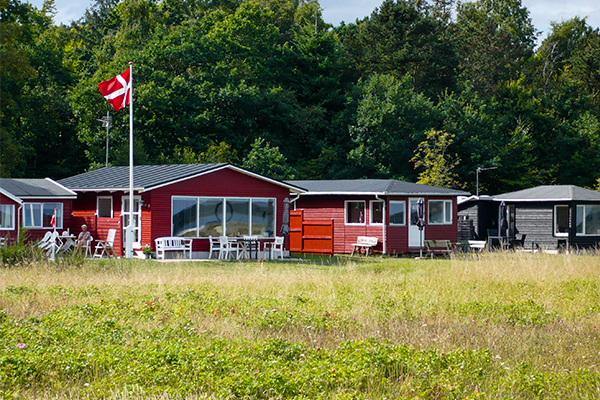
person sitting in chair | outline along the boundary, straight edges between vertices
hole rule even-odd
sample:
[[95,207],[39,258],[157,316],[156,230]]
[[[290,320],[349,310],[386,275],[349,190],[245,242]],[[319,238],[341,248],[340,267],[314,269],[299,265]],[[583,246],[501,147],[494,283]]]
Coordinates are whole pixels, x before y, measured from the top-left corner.
[[91,235],[89,231],[87,229],[87,224],[86,226],[85,224],[81,226],[82,231],[78,236],[76,243],[77,247],[76,252],[79,253],[82,246],[86,245],[89,240]]

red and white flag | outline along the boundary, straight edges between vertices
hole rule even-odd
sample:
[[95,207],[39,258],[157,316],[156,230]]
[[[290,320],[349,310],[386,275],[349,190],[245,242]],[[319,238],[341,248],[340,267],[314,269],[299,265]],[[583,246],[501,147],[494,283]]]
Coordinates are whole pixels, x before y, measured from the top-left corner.
[[54,212],[51,219],[50,223],[53,228],[55,228],[56,220],[56,209],[54,209]]
[[130,68],[124,72],[111,79],[99,83],[98,86],[102,94],[111,104],[117,111],[130,104],[131,90]]

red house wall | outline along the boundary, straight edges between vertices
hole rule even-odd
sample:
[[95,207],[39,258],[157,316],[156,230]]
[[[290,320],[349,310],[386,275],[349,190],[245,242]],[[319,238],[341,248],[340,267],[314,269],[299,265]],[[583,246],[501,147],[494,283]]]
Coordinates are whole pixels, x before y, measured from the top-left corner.
[[[121,198],[124,192],[117,192],[113,193],[105,192],[85,192],[78,193],[78,197],[74,204],[71,232],[77,236],[81,231],[81,225],[86,224],[91,235],[96,240],[103,240],[107,238],[109,228],[117,229],[114,246],[116,252],[120,255],[122,251],[121,207]],[[97,197],[113,197],[113,218],[101,218],[97,216]]]
[[[377,237],[379,241],[376,251],[383,251],[383,225],[370,225],[370,201],[379,200],[372,196],[363,196],[317,195],[313,196],[303,195],[295,202],[296,209],[304,209],[304,219],[334,219],[334,253],[352,253],[352,243],[355,243],[358,236],[366,236]],[[406,215],[407,226],[386,225],[386,254],[407,254],[413,249],[409,249],[408,242],[408,222],[410,215],[408,197],[385,197],[386,207],[385,221],[389,221],[389,200],[405,201],[407,205]],[[453,206],[452,225],[426,225],[424,240],[450,240],[455,243],[458,237],[457,220],[457,205],[455,197],[424,197],[425,203],[425,215],[428,216],[428,203],[429,199],[444,200],[452,200]],[[365,200],[365,225],[345,225],[345,201],[359,201]]]
[[[41,198],[42,199],[28,200],[23,201],[26,203],[30,202],[37,203],[61,203],[63,206],[63,219],[62,228],[56,230],[61,232],[71,227],[71,215],[73,204],[73,200],[69,199],[63,199]],[[0,195],[0,204],[11,204],[15,206],[15,230],[0,230],[0,236],[14,238],[16,238],[18,232],[17,230],[23,227],[22,208],[20,211],[19,209],[21,205],[15,202],[9,198],[1,194]],[[52,228],[45,228],[41,229],[27,229],[27,239],[30,241],[40,240],[48,231],[52,231]]]
[[[283,215],[283,199],[289,196],[289,190],[278,185],[229,169],[224,169],[162,187],[141,194],[141,198],[144,204],[141,208],[142,215],[141,240],[142,247],[148,245],[154,249],[154,238],[166,236],[171,236],[171,196],[246,197],[268,197],[277,199],[276,221],[277,225],[275,232],[279,232]],[[80,226],[85,223],[95,239],[105,239],[108,233],[108,229],[117,228],[117,234],[114,247],[118,255],[123,255],[123,234],[121,224],[121,215],[122,197],[128,195],[125,191],[111,193],[107,192],[79,193],[75,206],[71,231],[77,235],[81,230]],[[96,214],[97,196],[113,196],[113,218],[98,218]],[[193,244],[193,251],[209,251],[208,239],[194,239]]]
[[[276,234],[280,230],[283,213],[283,200],[289,196],[289,189],[230,169],[224,169],[214,172],[156,189],[147,193],[150,214],[148,218],[151,222],[151,231],[141,234],[144,239],[153,241],[156,237],[171,236],[171,200],[172,196],[234,197],[246,198],[255,197],[265,197],[276,198]],[[197,240],[193,241],[193,251],[209,251],[208,239]]]

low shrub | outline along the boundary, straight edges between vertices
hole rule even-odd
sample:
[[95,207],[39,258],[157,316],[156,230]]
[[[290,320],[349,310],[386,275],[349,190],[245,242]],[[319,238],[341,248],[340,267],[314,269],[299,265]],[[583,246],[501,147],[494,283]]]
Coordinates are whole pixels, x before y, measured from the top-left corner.
[[16,240],[12,243],[0,248],[0,265],[5,266],[12,267],[24,264],[36,262],[43,260],[44,258],[43,252],[37,247],[36,243],[27,242],[28,235],[26,230],[22,229],[19,233]]

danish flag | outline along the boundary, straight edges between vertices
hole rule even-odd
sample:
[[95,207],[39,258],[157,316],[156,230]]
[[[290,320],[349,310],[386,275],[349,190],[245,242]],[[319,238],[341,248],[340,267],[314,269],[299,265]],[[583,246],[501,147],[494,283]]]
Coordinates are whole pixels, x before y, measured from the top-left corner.
[[130,68],[124,72],[111,79],[102,82],[98,84],[101,93],[111,104],[115,108],[116,112],[130,104],[131,90]]
[[55,227],[56,221],[56,211],[58,210],[54,209],[54,212],[52,216],[51,221],[50,223],[53,228]]

